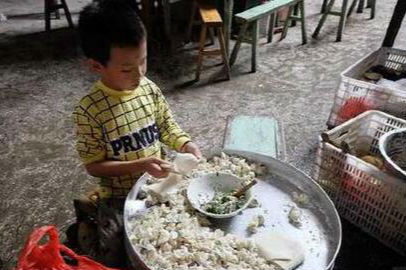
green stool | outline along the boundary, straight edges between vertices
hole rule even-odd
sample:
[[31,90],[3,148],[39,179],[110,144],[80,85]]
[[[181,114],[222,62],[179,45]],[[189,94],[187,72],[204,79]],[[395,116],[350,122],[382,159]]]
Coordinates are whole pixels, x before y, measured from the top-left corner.
[[[360,0],[359,3],[357,11],[357,13],[363,13],[363,11],[365,4],[365,0]],[[320,13],[324,13],[325,12],[328,0],[323,0],[321,11]],[[367,0],[367,8],[371,8],[372,6],[376,7],[375,6],[372,2],[374,2],[376,1]],[[372,17],[371,19],[373,19]]]
[[[342,35],[345,24],[346,19],[351,15],[358,2],[358,10],[365,5],[365,0],[353,0],[353,1],[348,11],[347,12],[348,4],[348,0],[343,0],[340,12],[336,11],[332,11],[333,5],[334,7],[335,0],[323,0],[322,9],[323,14],[313,34],[313,38],[317,38],[318,35],[327,18],[328,15],[339,16],[340,18],[337,35],[336,41],[338,42],[342,40]],[[371,8],[371,15],[370,19],[373,19],[375,15],[376,0],[368,0],[368,4]]]
[[[305,13],[304,0],[274,0],[263,4],[259,5],[237,14],[235,16],[236,21],[241,24],[239,35],[230,57],[230,65],[235,63],[242,42],[251,44],[251,72],[256,72],[256,59],[257,55],[259,20],[267,16],[271,16],[269,29],[272,29],[275,21],[275,12],[276,12],[284,8],[289,8],[289,12],[284,25],[281,38],[282,39],[286,37],[289,25],[294,21],[300,21],[302,28],[302,44],[307,44],[307,38],[305,24]],[[294,15],[295,6],[298,6],[300,11],[300,16]],[[270,30],[268,38],[269,43],[272,39],[272,30]]]

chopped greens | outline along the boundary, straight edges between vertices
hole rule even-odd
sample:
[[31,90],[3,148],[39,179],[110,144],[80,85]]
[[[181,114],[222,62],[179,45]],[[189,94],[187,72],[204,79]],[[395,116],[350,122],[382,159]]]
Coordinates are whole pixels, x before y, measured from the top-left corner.
[[210,213],[217,214],[227,214],[235,211],[242,207],[245,203],[246,199],[245,195],[241,195],[240,197],[236,197],[232,195],[232,193],[217,192],[212,200],[204,205],[204,210]]

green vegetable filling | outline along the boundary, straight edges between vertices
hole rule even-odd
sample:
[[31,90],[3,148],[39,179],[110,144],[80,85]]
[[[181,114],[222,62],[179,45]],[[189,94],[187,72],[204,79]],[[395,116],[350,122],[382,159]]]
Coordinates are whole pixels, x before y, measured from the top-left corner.
[[240,197],[236,197],[231,194],[233,193],[229,193],[219,192],[217,193],[216,193],[213,199],[209,202],[204,205],[204,210],[207,212],[215,214],[227,214],[235,211],[239,209],[245,204],[246,200],[246,199],[245,195],[241,195]]

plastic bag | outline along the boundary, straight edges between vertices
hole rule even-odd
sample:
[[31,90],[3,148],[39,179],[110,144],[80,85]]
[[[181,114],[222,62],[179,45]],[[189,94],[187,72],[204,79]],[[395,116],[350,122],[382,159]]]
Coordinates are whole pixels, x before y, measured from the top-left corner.
[[[54,226],[44,226],[33,231],[21,252],[16,270],[114,270],[116,269],[106,267],[84,256],[80,256],[67,247],[59,243],[58,232]],[[49,241],[43,245],[38,242],[47,235],[49,236]],[[66,263],[62,255],[66,256],[76,263],[70,264]]]

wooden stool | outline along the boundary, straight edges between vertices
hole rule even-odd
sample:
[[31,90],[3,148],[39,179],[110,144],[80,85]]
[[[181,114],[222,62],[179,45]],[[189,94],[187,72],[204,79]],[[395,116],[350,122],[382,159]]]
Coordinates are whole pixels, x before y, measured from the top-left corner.
[[[362,11],[365,4],[365,0],[354,0],[351,5],[348,12],[347,11],[348,4],[348,0],[343,0],[342,6],[340,12],[332,11],[333,5],[334,7],[335,0],[323,0],[322,9],[323,14],[313,34],[313,38],[317,38],[318,35],[322,27],[326,20],[328,15],[332,15],[341,17],[340,18],[336,40],[337,42],[341,41],[346,19],[352,14],[352,12],[359,1],[358,12]],[[376,0],[368,0],[368,4],[371,8],[371,15],[370,19],[373,19],[375,15]]]
[[66,3],[66,0],[60,0],[61,4],[56,3],[59,0],[45,0],[45,6],[44,4],[45,10],[45,29],[48,33],[49,32],[51,27],[51,13],[55,13],[57,19],[61,18],[60,17],[59,13],[59,9],[63,9],[70,28],[74,28],[74,25],[71,16],[70,12]]
[[[200,37],[199,48],[197,63],[196,76],[196,80],[200,80],[200,73],[202,65],[203,56],[221,55],[223,62],[227,80],[231,79],[230,78],[230,69],[227,55],[226,50],[223,29],[223,22],[220,15],[212,2],[205,0],[195,0],[193,4],[190,25],[189,24],[188,38],[190,38],[191,32],[193,26],[196,10],[199,10],[200,18],[201,16],[202,25]],[[206,36],[208,31],[211,38],[214,36],[211,33],[215,30],[216,32],[220,47],[217,49],[205,49]]]

